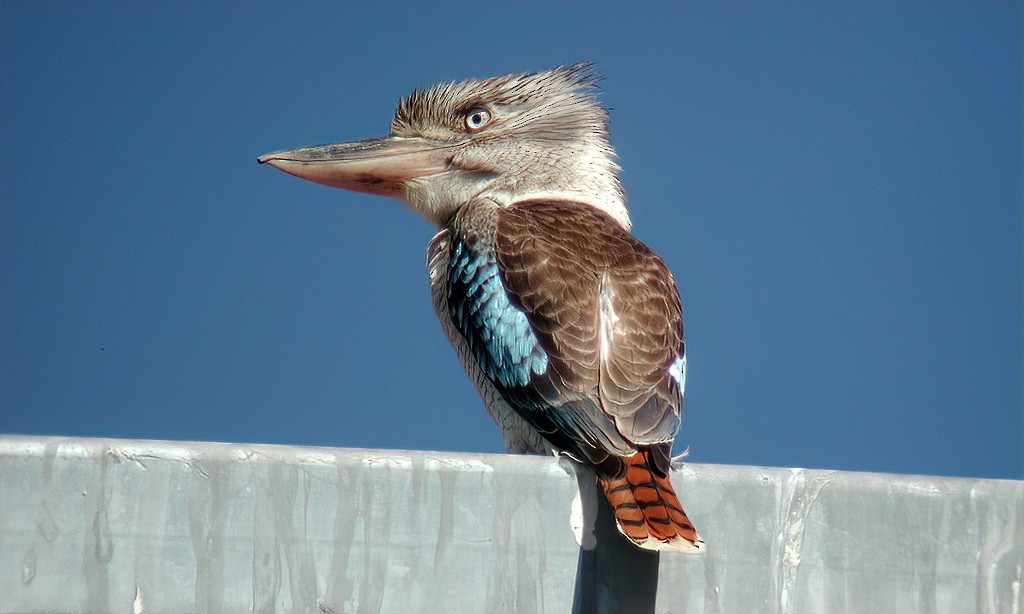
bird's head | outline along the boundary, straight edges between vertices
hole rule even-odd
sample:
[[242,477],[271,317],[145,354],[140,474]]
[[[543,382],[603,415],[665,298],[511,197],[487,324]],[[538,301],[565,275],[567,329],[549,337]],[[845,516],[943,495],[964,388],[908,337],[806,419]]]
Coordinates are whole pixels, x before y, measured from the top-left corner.
[[577,64],[542,72],[449,83],[414,92],[400,101],[388,136],[342,144],[325,145],[268,154],[258,159],[293,175],[329,186],[396,197],[438,226],[444,226],[463,204],[479,198],[490,198],[502,206],[529,200],[586,202],[605,211],[628,229],[630,222],[613,150],[607,138],[607,110],[596,100],[596,77],[589,64]]

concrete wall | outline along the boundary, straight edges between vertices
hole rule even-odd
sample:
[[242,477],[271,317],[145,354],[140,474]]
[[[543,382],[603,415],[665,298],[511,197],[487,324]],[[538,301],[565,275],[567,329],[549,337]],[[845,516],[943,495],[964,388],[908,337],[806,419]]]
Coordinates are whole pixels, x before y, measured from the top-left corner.
[[490,455],[168,442],[8,437],[0,437],[0,611],[189,612],[736,612],[1020,612],[1024,537],[1023,482],[688,464],[673,473],[673,482],[708,546],[706,555],[650,554],[631,547],[614,532],[606,506],[600,505],[590,477],[563,459]]

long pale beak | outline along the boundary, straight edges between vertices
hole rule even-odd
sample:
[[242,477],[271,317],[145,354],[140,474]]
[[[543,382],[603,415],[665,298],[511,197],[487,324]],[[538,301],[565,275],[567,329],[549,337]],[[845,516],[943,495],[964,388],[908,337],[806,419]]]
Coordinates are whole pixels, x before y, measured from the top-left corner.
[[393,196],[399,192],[405,182],[412,178],[435,174],[447,170],[452,154],[452,146],[421,138],[388,136],[349,143],[325,145],[271,153],[258,157],[258,163],[266,163],[295,176],[328,186],[368,193]]

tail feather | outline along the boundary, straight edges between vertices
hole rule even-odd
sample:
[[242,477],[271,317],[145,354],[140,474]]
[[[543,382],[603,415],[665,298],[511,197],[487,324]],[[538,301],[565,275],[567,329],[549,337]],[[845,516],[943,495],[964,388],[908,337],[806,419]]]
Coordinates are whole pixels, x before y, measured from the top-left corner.
[[613,509],[619,531],[639,547],[654,550],[689,551],[702,551],[704,544],[683,509],[672,487],[668,474],[658,470],[649,450],[641,449],[638,453],[623,460],[626,468],[623,476],[608,479],[600,478],[600,482]]

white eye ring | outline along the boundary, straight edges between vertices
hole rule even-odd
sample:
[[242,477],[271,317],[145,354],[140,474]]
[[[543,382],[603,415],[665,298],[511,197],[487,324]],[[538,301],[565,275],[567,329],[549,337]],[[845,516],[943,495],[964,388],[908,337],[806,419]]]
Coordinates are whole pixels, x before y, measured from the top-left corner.
[[491,113],[486,109],[480,107],[476,107],[467,112],[465,116],[465,126],[469,131],[474,132],[481,130],[491,123],[492,119]]

